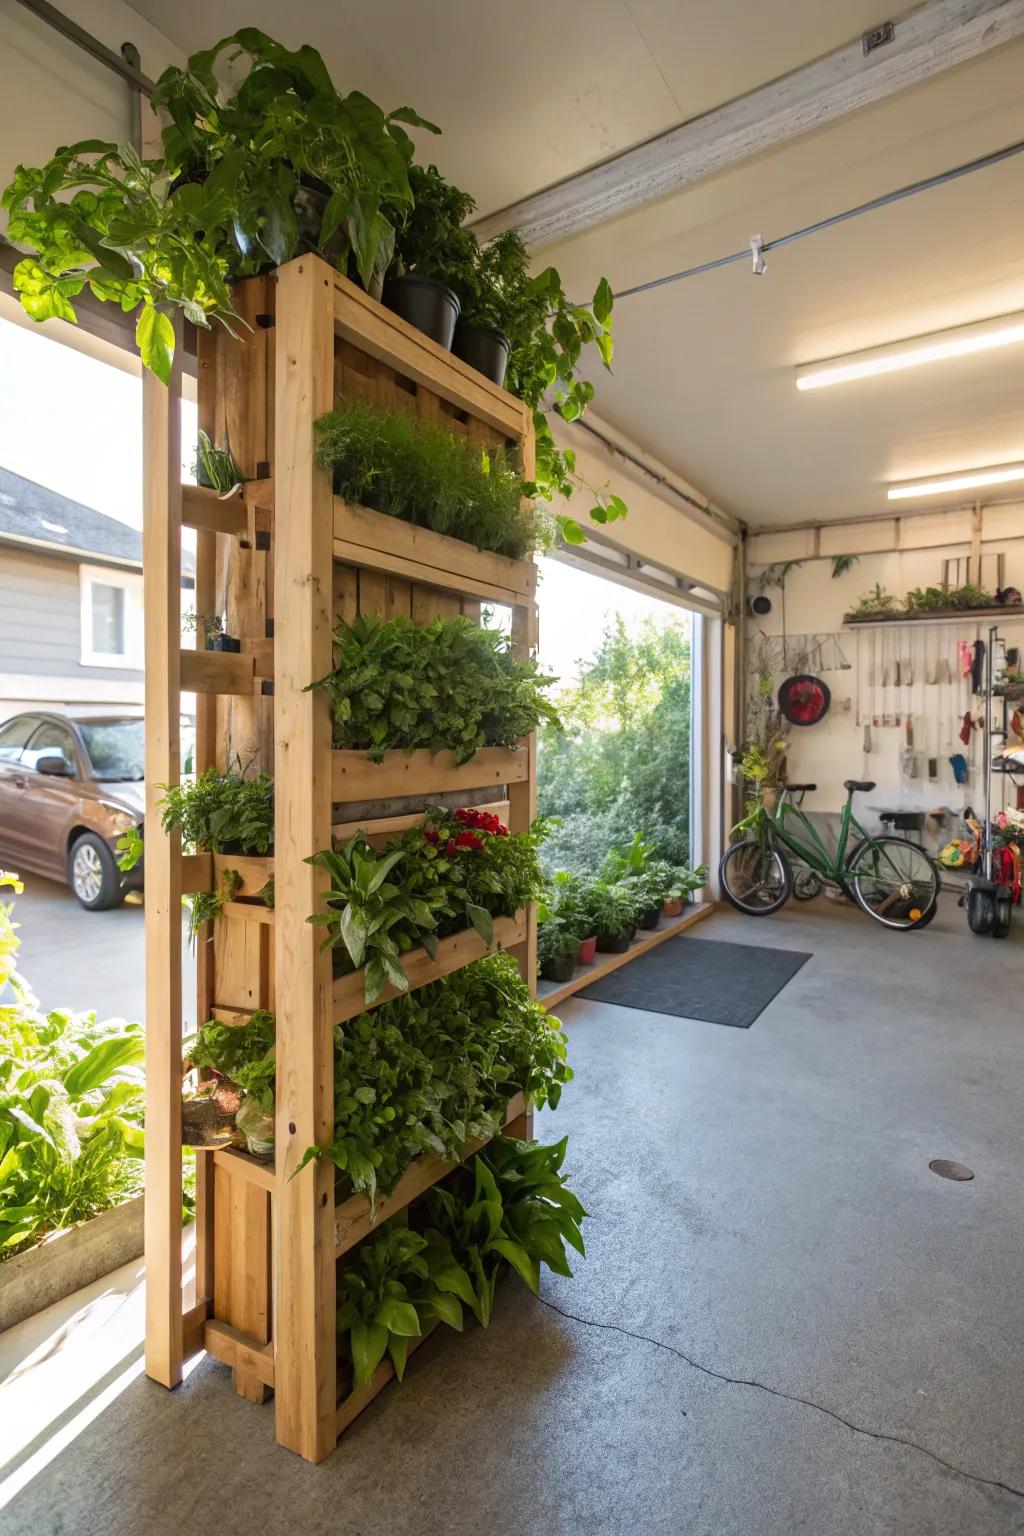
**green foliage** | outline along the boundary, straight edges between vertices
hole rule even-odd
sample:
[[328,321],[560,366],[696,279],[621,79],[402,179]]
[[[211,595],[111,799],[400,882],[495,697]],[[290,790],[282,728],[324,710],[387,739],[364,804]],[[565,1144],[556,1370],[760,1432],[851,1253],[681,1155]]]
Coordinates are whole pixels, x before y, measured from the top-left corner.
[[255,1099],[260,1109],[266,1114],[272,1113],[274,1105],[273,1088],[276,1068],[275,1049],[275,1014],[257,1009],[243,1025],[225,1024],[212,1019],[202,1025],[198,1033],[185,1047],[187,1061],[194,1067],[212,1070]]
[[410,1338],[421,1336],[425,1326],[441,1320],[460,1332],[463,1325],[462,1303],[452,1292],[449,1276],[452,1261],[450,1249],[439,1243],[430,1246],[425,1237],[403,1226],[390,1223],[362,1244],[353,1258],[342,1270],[338,1291],[337,1328],[342,1358],[352,1363],[354,1391],[368,1385],[378,1364],[389,1354],[399,1381],[403,1378]]
[[548,871],[563,868],[597,876],[611,847],[629,841],[639,830],[660,856],[679,866],[688,861],[690,714],[690,647],[686,624],[674,618],[650,620],[633,636],[619,617],[607,630],[597,653],[582,665],[578,683],[560,694],[557,705],[564,722],[564,736],[544,726],[538,737],[538,802],[541,814],[561,821],[544,845],[543,862]]
[[204,647],[209,639],[219,636],[224,632],[223,620],[220,614],[209,614],[199,613],[194,610],[189,610],[182,615],[182,629],[183,633],[195,632],[202,640]]
[[831,572],[833,579],[837,579],[851,570],[859,561],[860,557],[856,555],[840,555],[833,558]]
[[872,590],[862,596],[850,611],[850,617],[880,617],[897,616],[900,611],[899,599],[886,592],[877,581]]
[[345,500],[470,543],[479,548],[520,560],[544,542],[542,523],[524,502],[526,486],[503,445],[486,451],[481,445],[432,423],[420,422],[402,411],[381,409],[355,400],[316,421],[319,439],[316,455],[318,465],[333,470],[335,492]]
[[[12,918],[13,903],[0,904],[0,992],[9,987],[14,1001],[0,1004],[0,1259],[10,1257],[50,1231],[71,1225],[123,1201],[141,1189],[144,1034],[141,1025],[117,1019],[98,1024],[93,1013],[40,1012],[30,988],[16,970],[18,940]],[[20,883],[12,875],[0,874],[0,884],[20,891]]]
[[220,854],[265,855],[272,847],[274,831],[273,777],[267,771],[248,778],[242,769],[222,774],[210,767],[193,780],[167,787],[161,804],[162,824],[166,832],[179,831],[186,848]]
[[242,878],[237,870],[224,869],[215,890],[204,892],[195,892],[183,899],[189,910],[189,937],[194,940],[203,926],[221,915],[225,903],[233,900],[242,884]]
[[143,838],[139,826],[135,825],[119,836],[116,843],[116,850],[119,856],[117,860],[118,867],[121,871],[126,873],[135,868],[143,855],[144,849]]
[[[18,265],[14,279],[25,309],[36,319],[75,317],[72,301],[87,285],[96,297],[138,314],[137,341],[144,364],[167,382],[173,350],[173,329],[166,310],[177,306],[198,326],[217,318],[231,331],[238,322],[230,291],[231,281],[281,264],[303,249],[319,249],[345,267],[350,258],[364,286],[376,292],[394,249],[394,220],[412,205],[408,173],[414,147],[401,124],[439,131],[405,106],[387,116],[361,92],[338,93],[317,51],[306,45],[292,52],[255,28],[244,28],[161,75],[152,101],[167,116],[161,155],[142,162],[133,149],[93,140],[63,148],[41,168],[18,166],[2,200],[9,211],[8,237],[36,253]],[[249,59],[248,73],[229,92],[222,91],[214,70],[225,54]],[[309,187],[326,196],[322,215],[305,213]]]
[[521,1091],[534,1105],[556,1107],[563,1087],[573,1076],[565,1060],[566,1040],[558,1025],[531,996],[512,957],[498,953],[336,1027],[334,1034],[335,1086],[335,1129],[331,1147],[309,1147],[300,1166],[315,1157],[330,1159],[352,1188],[373,1203],[378,1192],[389,1192],[413,1160],[427,1152],[457,1162],[463,1155],[468,1141],[491,1138],[503,1123],[508,1100]]
[[581,932],[581,927],[545,908],[546,915],[538,925],[537,952],[538,967],[542,970],[548,964],[561,962],[575,955],[583,939],[589,936]]
[[[196,459],[193,465],[193,473],[198,483],[213,489],[221,496],[228,494],[243,482],[243,475],[226,441],[224,448],[218,448],[201,428],[198,433]],[[222,629],[218,627],[211,632],[218,635]]]
[[463,617],[436,619],[421,629],[402,615],[389,620],[359,616],[351,626],[343,622],[335,632],[336,666],[312,686],[328,690],[335,723],[334,738],[336,747],[365,750],[378,762],[389,749],[454,749],[458,763],[468,761],[483,746],[513,747],[542,721],[552,732],[559,728],[558,715],[543,693],[554,679],[541,673],[535,660],[514,657],[509,636]]
[[434,807],[423,822],[390,841],[379,853],[357,834],[343,851],[323,851],[308,861],[328,871],[332,883],[327,910],[308,919],[329,929],[323,947],[342,946],[353,968],[365,967],[365,999],[374,1002],[387,981],[403,992],[408,986],[400,956],[421,945],[434,957],[439,937],[473,926],[488,945],[493,942],[493,917],[512,916],[537,897],[543,883],[537,851],[547,829],[540,823],[528,834],[510,835],[495,816],[470,810],[449,811]]
[[480,255],[476,236],[463,225],[476,206],[472,197],[446,180],[432,163],[427,167],[411,165],[408,172],[413,204],[402,219],[395,236],[394,269],[396,275],[433,279],[453,287],[459,296],[473,276]]
[[917,588],[909,590],[904,599],[906,613],[956,611],[991,608],[997,605],[995,599],[991,594],[971,583],[955,588],[944,585],[939,587]]

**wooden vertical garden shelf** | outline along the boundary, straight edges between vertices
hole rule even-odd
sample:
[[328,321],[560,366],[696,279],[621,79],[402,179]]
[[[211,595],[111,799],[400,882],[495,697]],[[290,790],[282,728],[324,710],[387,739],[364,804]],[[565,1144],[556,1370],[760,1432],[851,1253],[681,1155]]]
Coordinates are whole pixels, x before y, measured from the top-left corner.
[[[383,1368],[366,1392],[350,1396],[337,1371],[335,1324],[336,1267],[374,1227],[365,1199],[336,1200],[333,1167],[318,1160],[295,1172],[306,1148],[333,1136],[333,1025],[362,1010],[362,976],[336,978],[308,916],[323,906],[327,876],[305,858],[362,826],[377,841],[417,819],[410,806],[442,793],[493,790],[513,832],[527,832],[535,814],[536,743],[483,751],[461,766],[451,753],[390,753],[377,765],[363,753],[332,751],[328,697],[306,686],[330,669],[333,627],[358,615],[408,616],[417,624],[462,614],[479,623],[484,602],[510,607],[514,648],[525,655],[536,645],[535,568],[337,500],[314,458],[314,420],[341,399],[358,398],[405,411],[486,445],[517,450],[527,479],[534,471],[531,418],[521,403],[443,350],[315,257],[300,257],[271,276],[238,283],[234,301],[251,328],[241,343],[220,332],[199,335],[198,425],[219,443],[227,436],[246,481],[227,499],[178,483],[178,389],[145,377],[146,491],[147,782],[153,788],[178,782],[180,691],[197,693],[196,771],[242,762],[275,772],[274,857],[189,856],[162,830],[155,802],[147,808],[147,1372],[170,1387],[180,1380],[185,1356],[202,1347],[232,1368],[237,1392],[260,1403],[272,1390],[278,1442],[315,1462],[331,1452],[338,1436],[388,1379]],[[276,1153],[272,1164],[227,1149],[197,1154],[197,1301],[186,1314],[182,1310],[180,1166],[180,895],[215,888],[232,868],[242,880],[199,942],[197,1017],[241,1023],[257,1008],[273,1008],[277,1021]],[[181,650],[179,636],[180,528],[196,529],[196,609],[221,612],[242,647],[237,654]],[[486,948],[472,931],[443,941],[434,962],[421,952],[409,958],[413,986],[475,961]],[[535,993],[537,920],[532,909],[495,923],[495,943],[512,953]],[[400,1211],[451,1169],[438,1159],[420,1159],[378,1207],[375,1221]],[[519,1098],[508,1105],[508,1129],[528,1136],[531,1111]],[[274,910],[260,897],[273,874]],[[359,819],[367,802],[374,802],[374,820]]]

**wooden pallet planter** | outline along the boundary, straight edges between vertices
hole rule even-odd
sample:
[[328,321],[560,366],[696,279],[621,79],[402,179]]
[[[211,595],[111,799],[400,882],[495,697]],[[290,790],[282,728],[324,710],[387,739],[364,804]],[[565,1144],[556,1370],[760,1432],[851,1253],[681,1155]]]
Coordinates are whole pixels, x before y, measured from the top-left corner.
[[[167,389],[148,374],[144,381],[147,724],[147,1372],[169,1387],[181,1380],[183,1359],[203,1347],[232,1368],[237,1392],[259,1402],[273,1389],[277,1440],[310,1460],[321,1460],[387,1376],[339,1403],[335,1329],[336,1265],[371,1229],[368,1203],[335,1199],[334,1169],[323,1159],[296,1170],[307,1147],[333,1138],[333,1026],[363,1009],[361,976],[334,978],[320,930],[306,919],[324,906],[328,877],[305,858],[356,829],[378,842],[414,823],[432,796],[491,791],[513,833],[528,830],[535,810],[535,743],[482,751],[461,766],[451,753],[390,753],[377,765],[365,753],[333,751],[328,696],[306,686],[331,668],[333,627],[358,615],[408,616],[416,625],[461,614],[479,623],[483,602],[509,606],[514,649],[526,655],[536,642],[533,563],[512,561],[334,498],[328,473],[316,468],[314,420],[341,399],[364,399],[412,413],[487,446],[505,445],[519,453],[526,478],[533,474],[532,425],[523,405],[371,299],[316,257],[301,257],[271,276],[238,283],[232,295],[248,330],[242,343],[215,332],[198,337],[198,425],[219,443],[227,436],[246,482],[232,498],[180,484],[180,372]],[[196,1305],[183,1309],[180,1212],[181,894],[218,889],[226,869],[237,869],[244,882],[199,943],[197,1015],[241,1024],[255,1008],[272,1007],[277,1019],[275,1163],[229,1149],[205,1149],[197,1157]],[[229,768],[239,759],[275,775],[275,855],[271,861],[199,854],[183,860],[177,838],[161,829],[157,786],[179,782],[181,691],[196,693],[196,770]],[[196,610],[222,613],[239,653],[181,650],[177,634],[182,526],[196,529]],[[424,952],[405,957],[412,985],[424,985],[479,958],[487,947],[471,931],[443,940],[433,962]],[[537,921],[532,910],[495,923],[495,936],[534,986]],[[401,1210],[452,1169],[439,1159],[421,1159],[377,1209],[373,1224]],[[513,1100],[510,1130],[529,1135],[530,1111]],[[273,911],[258,898],[271,869],[276,883]]]

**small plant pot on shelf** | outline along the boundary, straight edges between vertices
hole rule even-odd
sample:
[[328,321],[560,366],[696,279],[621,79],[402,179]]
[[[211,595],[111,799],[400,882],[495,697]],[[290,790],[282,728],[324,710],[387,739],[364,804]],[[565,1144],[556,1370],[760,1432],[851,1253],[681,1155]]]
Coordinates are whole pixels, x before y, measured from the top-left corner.
[[456,356],[501,388],[504,382],[510,351],[509,337],[497,329],[459,324],[455,330],[452,350]]
[[675,918],[682,915],[683,907],[683,902],[682,898],[676,898],[674,899],[667,899],[663,902],[661,911],[664,918]]
[[576,959],[578,965],[586,965],[593,964],[596,957],[597,941],[596,934],[583,940],[580,944]]
[[240,639],[227,634],[207,636],[206,650],[224,653],[240,653],[241,649]]
[[572,977],[576,962],[576,954],[570,954],[558,958],[545,961],[541,968],[541,975],[543,979],[557,983],[563,983],[569,981]]
[[617,933],[599,933],[596,937],[596,949],[604,953],[620,954],[628,951],[632,938],[632,933],[625,931]]
[[657,927],[661,914],[661,908],[657,906],[648,909],[643,913],[639,925],[640,930],[649,931]]
[[407,276],[387,279],[383,291],[383,304],[447,350],[451,349],[460,306],[457,296],[446,286],[431,279]]

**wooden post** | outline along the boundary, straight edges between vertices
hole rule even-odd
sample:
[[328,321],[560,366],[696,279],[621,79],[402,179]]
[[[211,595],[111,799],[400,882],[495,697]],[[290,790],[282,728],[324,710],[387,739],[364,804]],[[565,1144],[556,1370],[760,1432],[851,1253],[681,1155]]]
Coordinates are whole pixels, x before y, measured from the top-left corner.
[[145,634],[146,711],[145,731],[146,1112],[145,1217],[146,1296],[146,1369],[149,1376],[171,1388],[181,1381],[183,1352],[181,1222],[181,1123],[180,1100],[182,1019],[180,838],[163,832],[158,805],[165,785],[178,784],[180,773],[180,563],[181,529],[180,408],[182,325],[175,325],[175,361],[167,387],[146,370],[143,374],[144,486],[143,560],[146,575]]
[[336,1368],[333,1166],[317,1161],[293,1178],[302,1155],[311,1144],[330,1144],[333,1130],[332,969],[329,953],[320,954],[320,933],[306,918],[324,904],[326,877],[303,860],[331,844],[331,725],[327,696],[303,690],[330,668],[333,571],[333,504],[330,474],[315,467],[313,421],[334,404],[334,285],[331,270],[316,258],[302,257],[279,269],[277,294],[275,488],[275,914],[277,998],[276,1155],[279,1219],[275,1386],[277,1440],[314,1462],[335,1447]]
[[[528,832],[537,812],[536,785],[536,732],[527,738],[528,772],[524,782],[509,785],[509,830],[514,833]],[[534,601],[513,607],[511,634],[515,655],[528,657],[537,645],[538,632],[537,609]],[[535,904],[530,904],[527,916],[527,937],[524,943],[515,947],[512,951],[532,995],[536,995],[537,969],[537,925]],[[535,470],[535,438],[528,414],[524,411],[525,430],[521,450],[522,472],[525,479],[532,480]]]

